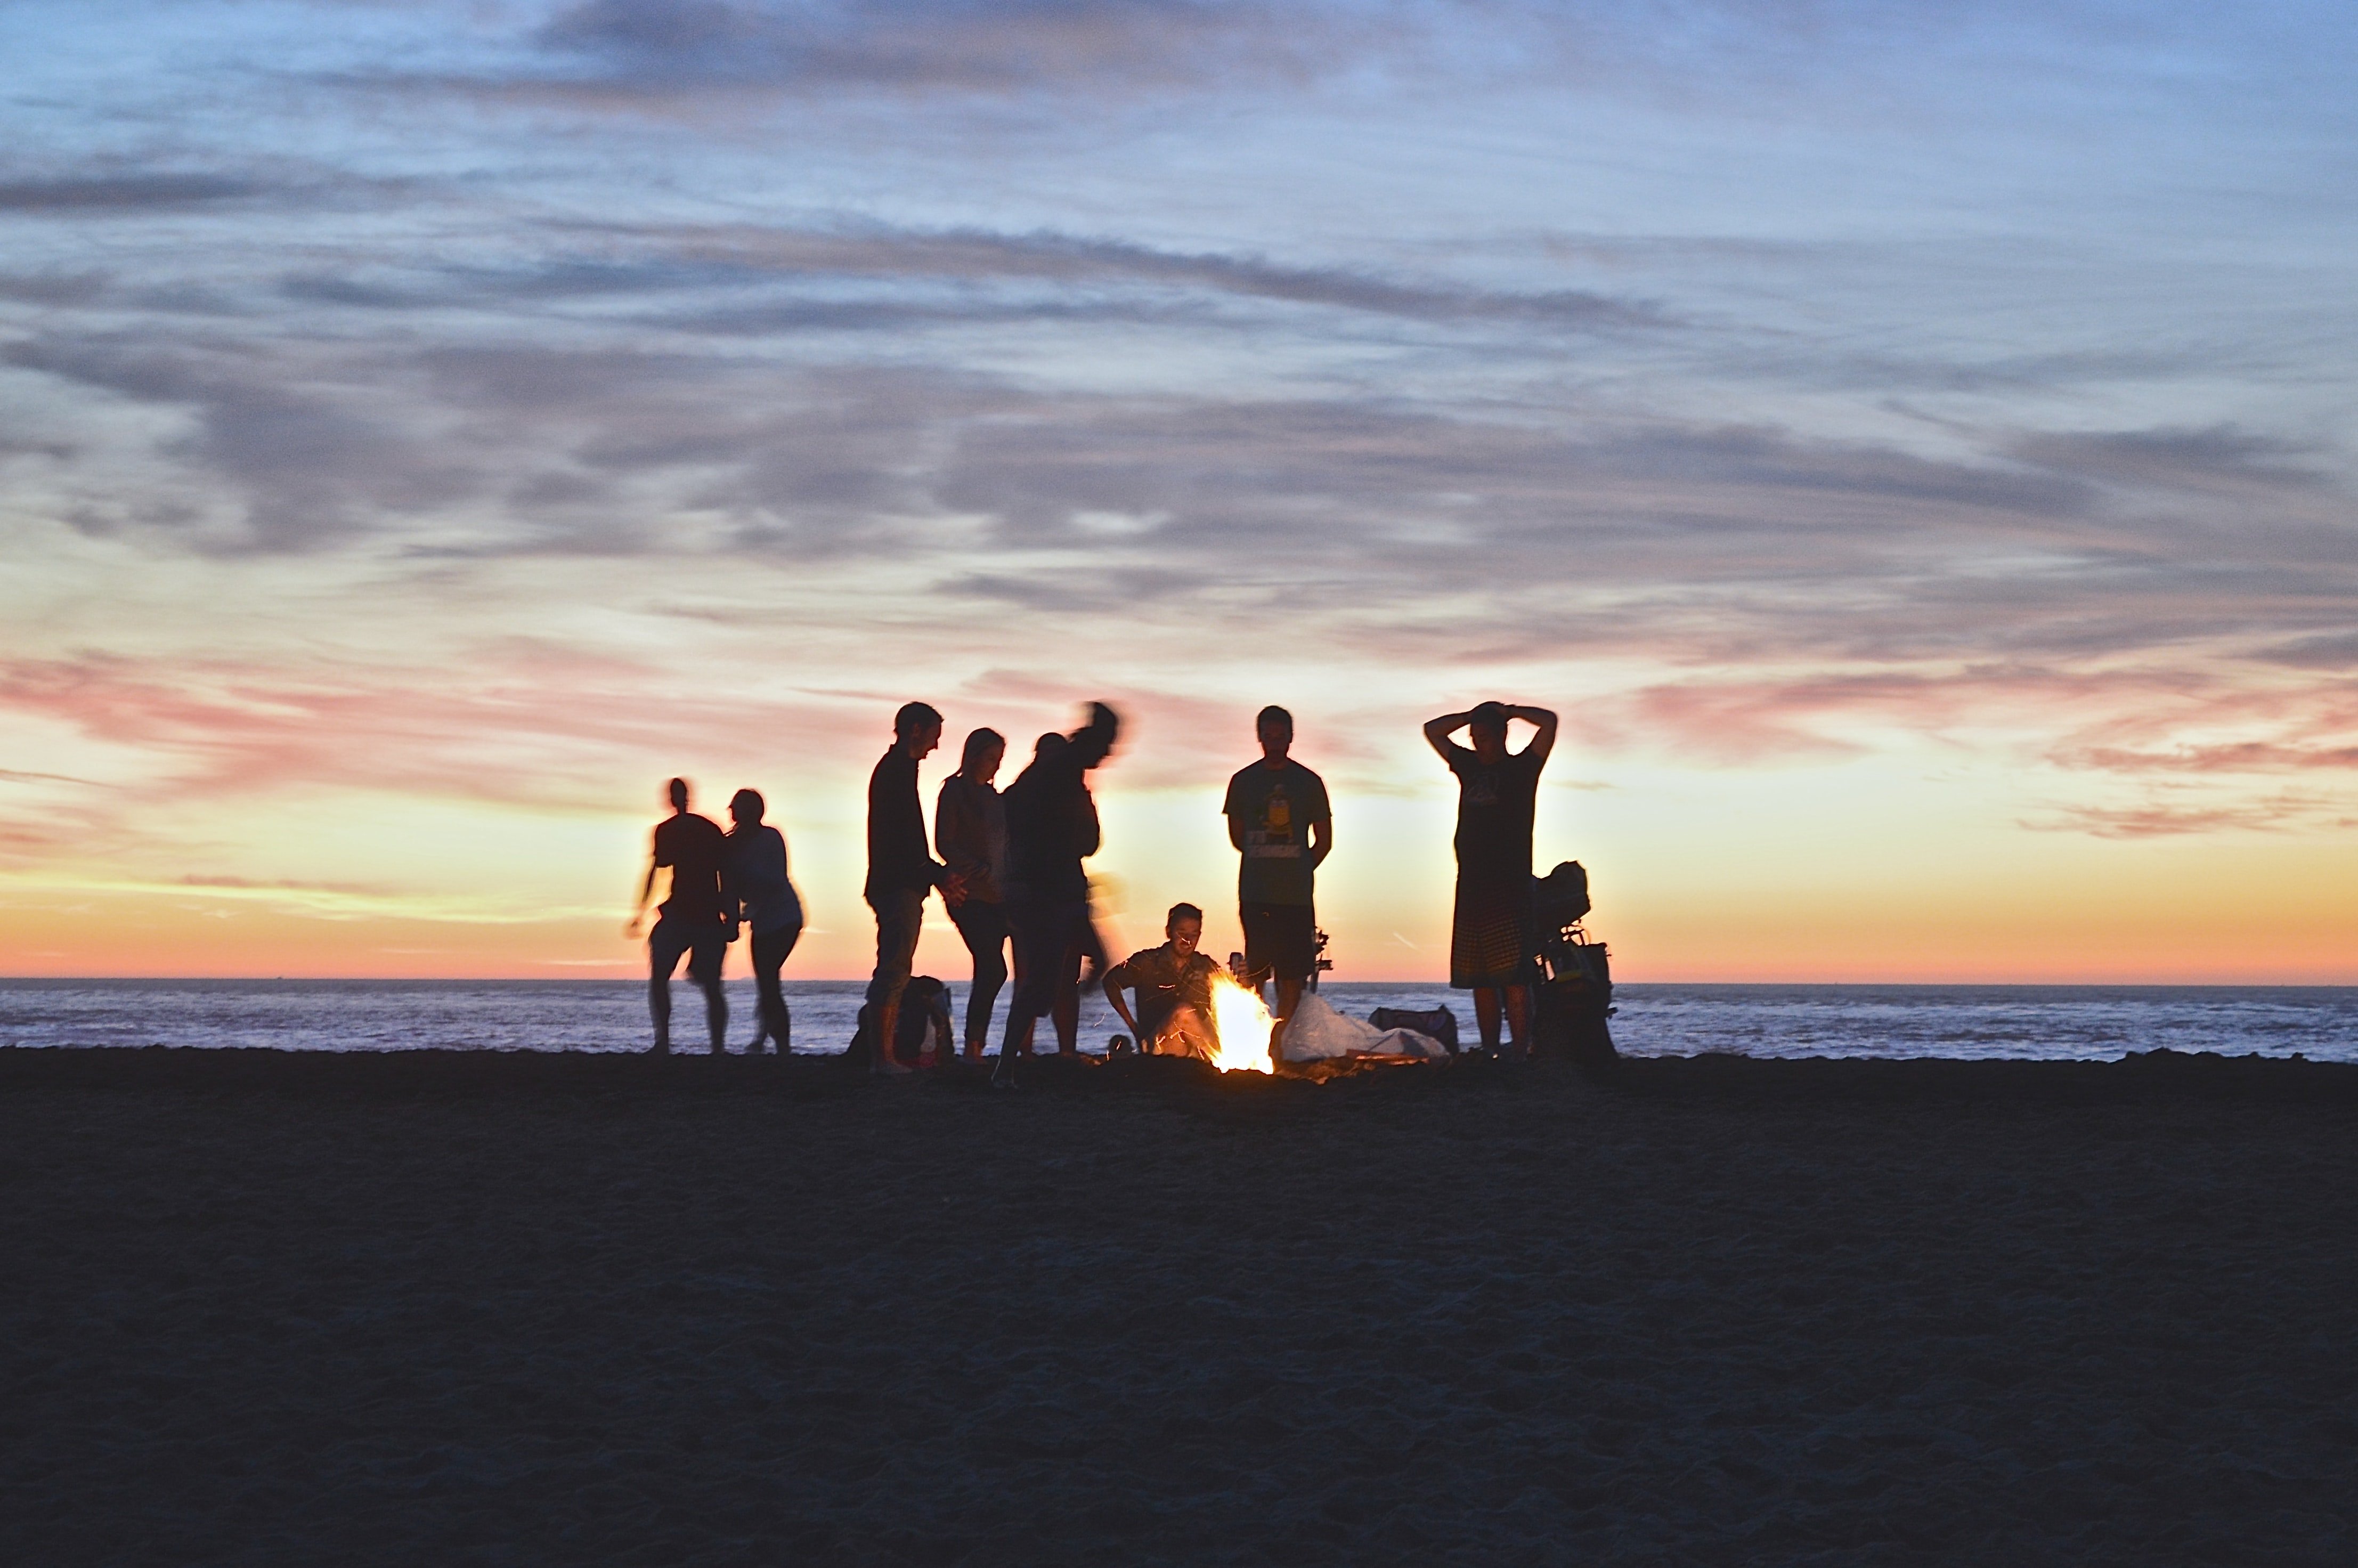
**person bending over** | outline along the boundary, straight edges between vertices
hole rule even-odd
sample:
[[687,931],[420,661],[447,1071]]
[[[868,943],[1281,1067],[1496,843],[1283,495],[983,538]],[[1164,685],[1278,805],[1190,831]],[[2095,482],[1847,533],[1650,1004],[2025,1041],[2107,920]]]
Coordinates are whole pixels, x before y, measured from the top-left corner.
[[993,1003],[1010,974],[1003,955],[1011,935],[1002,894],[1007,878],[1007,834],[1005,803],[993,783],[1005,756],[1005,740],[989,728],[974,730],[964,741],[959,770],[944,781],[937,796],[934,842],[944,863],[963,881],[965,897],[950,913],[972,959],[973,976],[965,1013],[964,1047],[969,1061],[982,1057]]
[[1333,830],[1327,794],[1320,776],[1289,756],[1294,725],[1288,710],[1273,706],[1262,709],[1255,725],[1263,757],[1232,775],[1223,807],[1232,845],[1240,851],[1238,898],[1249,981],[1255,988],[1273,977],[1278,995],[1269,1051],[1273,1062],[1282,1062],[1282,1035],[1317,965],[1314,871],[1332,849]]
[[647,935],[650,961],[649,1000],[654,1033],[654,1054],[667,1054],[670,1049],[670,979],[684,954],[688,957],[688,975],[705,993],[711,1052],[720,1054],[725,1045],[727,1005],[720,983],[725,949],[737,935],[737,897],[728,871],[725,836],[715,823],[688,810],[690,793],[687,780],[673,778],[665,790],[674,815],[654,828],[651,861],[625,935],[634,938],[642,933],[659,870],[671,869],[671,887]]
[[[1182,902],[1168,912],[1165,945],[1136,953],[1106,972],[1103,980],[1105,995],[1138,1040],[1141,1051],[1213,1060],[1217,1048],[1211,995],[1212,979],[1219,971],[1218,964],[1199,951],[1204,916],[1199,907]],[[1136,992],[1135,1012],[1123,1000],[1125,989]]]
[[873,770],[869,788],[867,832],[868,873],[863,891],[877,924],[877,960],[865,998],[875,1043],[871,1069],[879,1075],[896,1076],[909,1072],[895,1057],[888,1044],[895,1039],[902,995],[911,974],[926,897],[937,886],[953,910],[962,901],[963,881],[931,857],[917,786],[919,762],[938,746],[944,722],[938,712],[925,702],[910,702],[898,710],[894,723],[895,740]]
[[[1441,716],[1424,725],[1423,734],[1459,781],[1461,793],[1454,846],[1458,866],[1451,940],[1451,986],[1471,990],[1484,1049],[1498,1050],[1502,1000],[1518,1059],[1528,1050],[1529,990],[1537,948],[1531,898],[1532,833],[1537,784],[1557,737],[1558,717],[1548,709],[1487,701],[1466,712]],[[1517,719],[1532,725],[1537,732],[1520,753],[1507,750],[1508,725]],[[1473,747],[1458,747],[1448,737],[1465,728]]]
[[781,1057],[790,1053],[790,1014],[781,989],[781,969],[801,935],[805,914],[789,876],[787,845],[779,828],[764,825],[765,802],[758,791],[741,788],[730,802],[733,826],[727,838],[727,864],[750,935],[749,945],[759,1000],[757,1030],[746,1049],[748,1054],[762,1054],[765,1038],[773,1043]]
[[1088,882],[1081,861],[1099,848],[1098,825],[1087,775],[1108,758],[1119,735],[1119,716],[1103,703],[1092,703],[1089,722],[1068,736],[1044,735],[1032,762],[1005,793],[1009,846],[1006,903],[1015,945],[1017,978],[993,1084],[1003,1088],[1014,1087],[1015,1061],[1029,1053],[1037,1019],[1077,1009],[1077,981],[1082,957],[1098,946],[1088,914]]

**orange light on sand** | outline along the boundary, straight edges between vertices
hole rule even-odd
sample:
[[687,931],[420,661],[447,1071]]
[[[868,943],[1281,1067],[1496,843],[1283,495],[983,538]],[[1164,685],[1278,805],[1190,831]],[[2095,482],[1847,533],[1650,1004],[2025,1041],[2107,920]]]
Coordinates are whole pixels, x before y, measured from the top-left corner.
[[1274,1069],[1268,1052],[1274,1022],[1259,994],[1221,973],[1213,977],[1211,997],[1217,1037],[1214,1065],[1222,1072],[1245,1071],[1272,1074]]

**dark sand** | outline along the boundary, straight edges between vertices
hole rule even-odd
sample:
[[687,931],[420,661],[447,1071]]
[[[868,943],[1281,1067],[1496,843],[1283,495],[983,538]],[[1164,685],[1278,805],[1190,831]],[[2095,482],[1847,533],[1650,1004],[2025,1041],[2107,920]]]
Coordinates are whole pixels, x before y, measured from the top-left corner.
[[1643,1062],[1609,1091],[1559,1069],[1396,1068],[1320,1086],[1098,1069],[1002,1097],[956,1084],[844,1082],[817,1065],[601,1058],[0,1051],[0,1563],[305,1564],[947,1563],[2358,1563],[2358,1067],[2179,1059],[2117,1065]]

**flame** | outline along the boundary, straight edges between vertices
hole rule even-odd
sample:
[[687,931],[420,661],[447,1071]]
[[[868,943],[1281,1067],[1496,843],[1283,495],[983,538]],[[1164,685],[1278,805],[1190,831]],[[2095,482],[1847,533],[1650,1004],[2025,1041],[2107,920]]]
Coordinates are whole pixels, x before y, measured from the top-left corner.
[[1268,1052],[1273,1022],[1260,995],[1222,973],[1214,976],[1211,989],[1213,1022],[1217,1037],[1214,1065],[1223,1072],[1246,1071],[1271,1074],[1275,1071]]

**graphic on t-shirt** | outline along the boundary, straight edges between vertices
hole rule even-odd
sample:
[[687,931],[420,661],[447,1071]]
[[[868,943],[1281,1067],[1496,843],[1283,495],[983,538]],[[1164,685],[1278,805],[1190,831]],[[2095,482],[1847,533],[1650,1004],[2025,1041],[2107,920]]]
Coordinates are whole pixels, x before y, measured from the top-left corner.
[[1257,828],[1249,829],[1245,853],[1262,858],[1299,858],[1303,849],[1293,834],[1291,802],[1283,784],[1280,784],[1271,789],[1265,800],[1260,822]]

